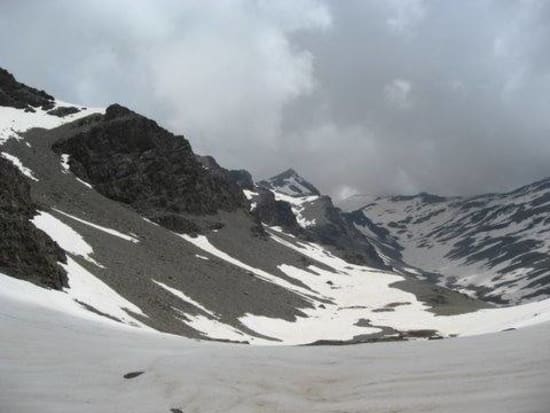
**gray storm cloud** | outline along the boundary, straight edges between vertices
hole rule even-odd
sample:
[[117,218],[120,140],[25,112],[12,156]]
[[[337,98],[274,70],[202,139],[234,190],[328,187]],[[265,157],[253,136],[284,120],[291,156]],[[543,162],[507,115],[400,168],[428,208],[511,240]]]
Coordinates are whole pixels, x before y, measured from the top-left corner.
[[358,191],[376,194],[428,191],[446,194],[467,194],[508,189],[550,175],[550,3],[545,1],[487,1],[442,2],[413,0],[385,1],[155,1],[2,1],[0,5],[0,63],[25,82],[46,89],[63,100],[102,106],[117,101],[153,118],[175,132],[186,134],[197,152],[213,154],[224,166],[249,169],[258,179],[292,166],[322,189],[340,198]]

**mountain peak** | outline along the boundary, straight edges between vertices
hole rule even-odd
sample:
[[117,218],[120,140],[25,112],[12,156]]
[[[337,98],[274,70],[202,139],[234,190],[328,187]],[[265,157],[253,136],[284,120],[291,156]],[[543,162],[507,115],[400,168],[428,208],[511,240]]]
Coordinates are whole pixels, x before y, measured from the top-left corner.
[[273,177],[271,179],[278,177],[301,177],[296,171],[295,169],[291,168],[288,169]]
[[317,195],[321,194],[317,188],[296,172],[293,168],[290,168],[273,177],[258,183],[259,185],[267,188],[287,195],[296,197]]

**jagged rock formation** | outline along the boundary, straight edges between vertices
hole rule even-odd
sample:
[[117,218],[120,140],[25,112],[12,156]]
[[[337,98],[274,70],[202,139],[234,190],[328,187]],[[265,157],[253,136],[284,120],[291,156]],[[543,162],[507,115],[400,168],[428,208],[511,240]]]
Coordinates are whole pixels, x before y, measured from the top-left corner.
[[[260,195],[256,208],[262,221],[270,225],[279,226],[288,231],[305,239],[333,247],[345,259],[352,263],[359,264],[367,264],[374,267],[381,268],[387,267],[371,243],[346,219],[339,209],[334,206],[330,197],[321,194],[315,186],[302,177],[294,169],[290,169],[267,180],[260,181],[257,185]],[[265,196],[265,190],[274,192],[274,197]],[[293,222],[288,216],[288,210],[296,217]]]
[[8,106],[29,111],[34,111],[33,108],[40,107],[45,110],[53,109],[54,105],[54,98],[42,90],[35,89],[17,81],[11,73],[0,67],[0,106]]
[[85,181],[91,183],[97,191],[114,200],[128,204],[147,217],[175,231],[197,232],[199,228],[189,215],[200,215],[213,214],[220,210],[231,211],[240,208],[247,208],[247,202],[239,187],[223,173],[218,170],[206,170],[196,158],[188,141],[182,136],[175,136],[153,121],[116,104],[108,107],[104,116],[98,116],[87,125],[76,129],[73,135],[54,144],[52,149],[59,154],[68,154],[70,158],[69,164],[72,172]]
[[0,157],[0,271],[15,277],[27,280],[45,287],[59,289],[67,285],[67,277],[65,272],[58,262],[66,262],[66,257],[63,250],[43,232],[37,229],[29,220],[36,214],[36,206],[31,199],[29,182],[10,162]]

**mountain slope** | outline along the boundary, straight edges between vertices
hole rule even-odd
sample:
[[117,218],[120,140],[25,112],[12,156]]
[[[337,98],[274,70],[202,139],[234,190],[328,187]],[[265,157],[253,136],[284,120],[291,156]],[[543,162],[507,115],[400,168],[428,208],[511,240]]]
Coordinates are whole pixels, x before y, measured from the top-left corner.
[[[546,179],[504,194],[490,194],[467,198],[445,198],[427,194],[408,196],[365,198],[363,207],[353,212],[357,228],[367,233],[367,227],[359,221],[363,215],[387,231],[386,241],[392,243],[404,261],[430,272],[439,273],[431,278],[439,283],[497,303],[519,303],[543,299],[550,296],[550,179]],[[353,207],[359,203],[359,197],[355,197]]]

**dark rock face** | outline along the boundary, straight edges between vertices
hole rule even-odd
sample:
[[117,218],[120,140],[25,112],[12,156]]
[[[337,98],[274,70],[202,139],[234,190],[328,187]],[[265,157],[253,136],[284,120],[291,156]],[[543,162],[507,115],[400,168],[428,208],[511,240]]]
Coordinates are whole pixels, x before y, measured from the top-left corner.
[[46,112],[50,115],[57,116],[62,118],[66,116],[80,112],[80,109],[76,107],[68,106],[61,106]]
[[67,285],[67,277],[65,271],[59,266],[58,262],[66,263],[66,257],[63,250],[43,232],[39,230],[29,221],[36,213],[36,205],[32,202],[30,194],[30,186],[25,177],[7,160],[0,157],[0,271],[14,277],[27,280],[44,287],[59,289]]
[[229,173],[230,178],[238,185],[241,189],[254,190],[254,182],[251,174],[247,171],[243,169],[244,170],[230,170]]
[[65,153],[70,155],[70,168],[78,177],[92,184],[97,191],[109,198],[129,205],[147,217],[174,230],[179,230],[190,225],[175,217],[179,214],[189,215],[202,215],[213,214],[220,210],[229,211],[247,207],[248,203],[237,184],[228,179],[225,173],[204,168],[196,158],[188,141],[182,136],[175,136],[153,121],[116,104],[107,108],[105,115],[98,117],[91,123],[75,130],[74,135],[53,145],[53,150],[59,154]]
[[432,204],[437,203],[444,202],[448,200],[448,198],[442,197],[437,195],[431,194],[424,192],[422,192],[416,195],[399,195],[391,197],[392,201],[396,202],[405,201],[409,201],[415,199],[417,199],[422,202],[428,204]]
[[259,196],[256,198],[257,202],[254,211],[262,222],[270,226],[279,226],[293,234],[303,233],[302,229],[297,222],[296,217],[292,211],[291,206],[287,202],[276,200],[274,195],[271,191],[261,188],[258,189]]
[[54,106],[54,98],[42,90],[38,90],[34,88],[25,85],[17,81],[11,73],[4,69],[0,68],[0,106],[8,106],[20,109],[24,109],[33,112],[35,107],[40,107],[45,110],[52,109]]
[[341,252],[344,259],[351,263],[361,265],[365,264],[379,268],[385,268],[385,265],[372,245],[351,223],[344,219],[343,213],[333,205],[331,198],[327,196],[321,196],[309,209],[316,208],[316,224],[306,229],[313,239],[326,245],[330,245],[335,247]]
[[217,162],[212,156],[206,155],[207,156],[196,155],[196,159],[200,162],[201,165],[211,173],[227,181],[235,186],[234,189],[238,188],[252,190],[254,189],[254,183],[251,174],[245,170],[229,170],[222,167]]

